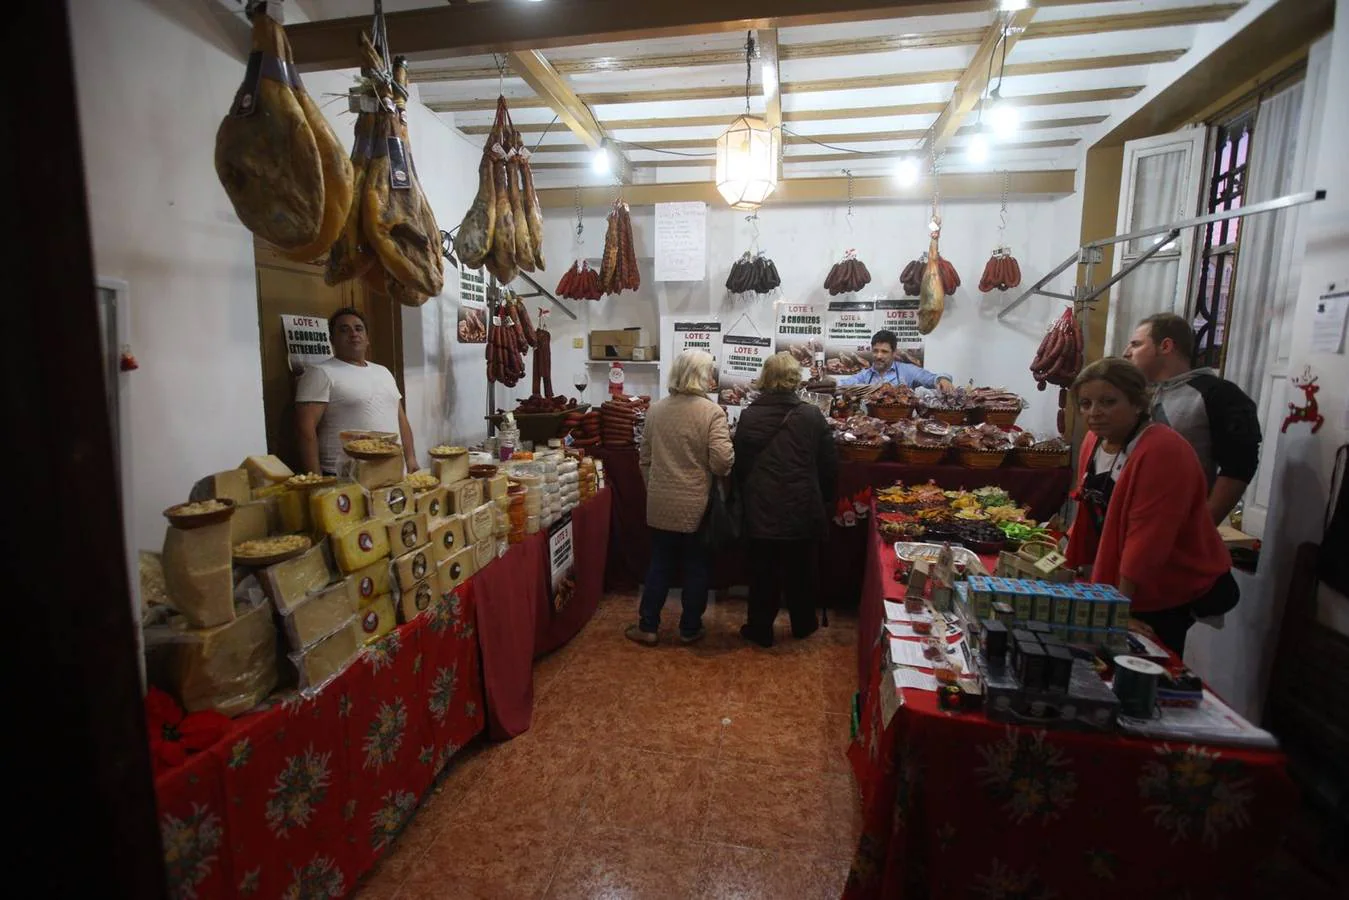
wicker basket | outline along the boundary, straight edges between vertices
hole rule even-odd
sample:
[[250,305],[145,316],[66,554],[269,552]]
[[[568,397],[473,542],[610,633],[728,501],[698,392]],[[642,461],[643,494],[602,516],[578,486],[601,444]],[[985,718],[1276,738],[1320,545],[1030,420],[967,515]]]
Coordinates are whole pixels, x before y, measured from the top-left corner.
[[1013,451],[1012,465],[1019,467],[1041,469],[1048,469],[1066,467],[1070,465],[1070,455],[1068,451],[1053,452],[1037,451],[1026,448],[1019,448]]
[[928,447],[897,445],[896,450],[896,457],[899,462],[909,465],[920,466],[937,465],[946,455],[948,447]]
[[887,444],[883,442],[869,443],[853,442],[837,444],[838,458],[843,462],[854,462],[871,463],[879,460],[886,448]]
[[982,410],[984,422],[1003,428],[1013,426],[1021,413],[1021,409],[990,409],[986,408]]
[[928,417],[949,425],[963,425],[967,423],[969,419],[969,410],[960,410],[934,409],[930,408],[925,411],[925,415]]
[[954,448],[952,452],[955,460],[959,465],[971,468],[988,469],[1000,467],[1007,455],[1007,451],[989,451]]
[[912,417],[913,407],[909,405],[876,405],[868,404],[867,411],[870,416],[889,422],[904,421]]

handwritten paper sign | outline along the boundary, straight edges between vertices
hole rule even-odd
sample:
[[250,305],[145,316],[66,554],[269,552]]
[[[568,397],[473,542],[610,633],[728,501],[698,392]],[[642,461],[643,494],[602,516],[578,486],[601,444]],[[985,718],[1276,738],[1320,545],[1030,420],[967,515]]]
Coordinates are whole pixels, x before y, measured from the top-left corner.
[[285,338],[290,369],[295,374],[301,373],[304,368],[324,361],[332,357],[332,353],[326,319],[308,316],[281,315],[283,334]]
[[699,202],[655,203],[655,280],[679,282],[702,281],[706,279],[706,204]]

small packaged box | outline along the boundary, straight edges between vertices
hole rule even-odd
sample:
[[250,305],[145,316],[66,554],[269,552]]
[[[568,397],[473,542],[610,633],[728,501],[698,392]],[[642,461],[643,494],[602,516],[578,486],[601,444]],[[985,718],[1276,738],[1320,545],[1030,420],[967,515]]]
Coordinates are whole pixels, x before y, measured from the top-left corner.
[[1072,620],[1072,593],[1069,587],[1065,585],[1053,585],[1051,590],[1052,604],[1051,622],[1056,625],[1067,626]]
[[1050,586],[1046,583],[1037,583],[1034,587],[1032,620],[1039,622],[1047,623],[1052,620],[1052,597],[1050,593]]
[[1072,625],[1078,628],[1087,628],[1091,626],[1093,615],[1093,608],[1096,602],[1088,592],[1079,591],[1073,601],[1073,614]]
[[1099,595],[1093,602],[1092,611],[1091,627],[1102,629],[1107,628],[1111,625],[1113,608],[1115,604],[1110,598]]
[[1019,654],[1016,669],[1018,680],[1024,689],[1030,691],[1042,691],[1046,688],[1047,662],[1046,652],[1037,642],[1022,645],[1019,649]]
[[1060,645],[1053,645],[1045,648],[1046,660],[1046,690],[1057,693],[1067,693],[1071,676],[1073,660],[1072,654],[1067,648]]
[[1111,603],[1111,616],[1110,627],[1123,630],[1127,630],[1129,621],[1130,611],[1130,600],[1122,594]]
[[991,621],[984,624],[983,637],[983,649],[989,665],[999,670],[1005,665],[1008,648],[1008,632],[1006,626],[997,621]]
[[1022,582],[1018,582],[1012,587],[1010,592],[1012,596],[1015,616],[1018,622],[1028,622],[1032,619],[1033,607],[1032,596],[1028,587]]
[[1005,625],[1010,625],[1014,620],[1014,608],[1009,604],[1002,601],[993,602],[992,609],[992,614],[996,621],[1002,622]]

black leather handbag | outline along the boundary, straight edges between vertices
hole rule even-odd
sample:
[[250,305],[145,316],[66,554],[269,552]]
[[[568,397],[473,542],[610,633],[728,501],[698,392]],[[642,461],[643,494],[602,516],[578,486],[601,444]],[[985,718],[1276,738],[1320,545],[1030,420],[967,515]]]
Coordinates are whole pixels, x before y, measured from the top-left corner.
[[[743,506],[739,492],[730,478],[723,479],[714,477],[709,493],[708,504],[699,528],[699,537],[705,547],[713,552],[719,552],[732,546],[742,537],[744,529],[744,517]],[[745,479],[747,481],[755,466],[779,435],[796,410],[794,406],[783,418],[755,459]]]

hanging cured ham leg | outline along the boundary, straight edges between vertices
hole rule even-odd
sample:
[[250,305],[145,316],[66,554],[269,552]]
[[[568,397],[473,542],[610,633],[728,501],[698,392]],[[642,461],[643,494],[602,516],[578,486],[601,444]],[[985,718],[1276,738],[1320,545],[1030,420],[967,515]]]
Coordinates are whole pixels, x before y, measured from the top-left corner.
[[932,230],[927,263],[922,275],[918,319],[918,328],[921,334],[927,334],[934,330],[943,315],[946,292],[943,282],[938,246],[940,231],[940,220],[934,216],[934,222],[937,227]]

